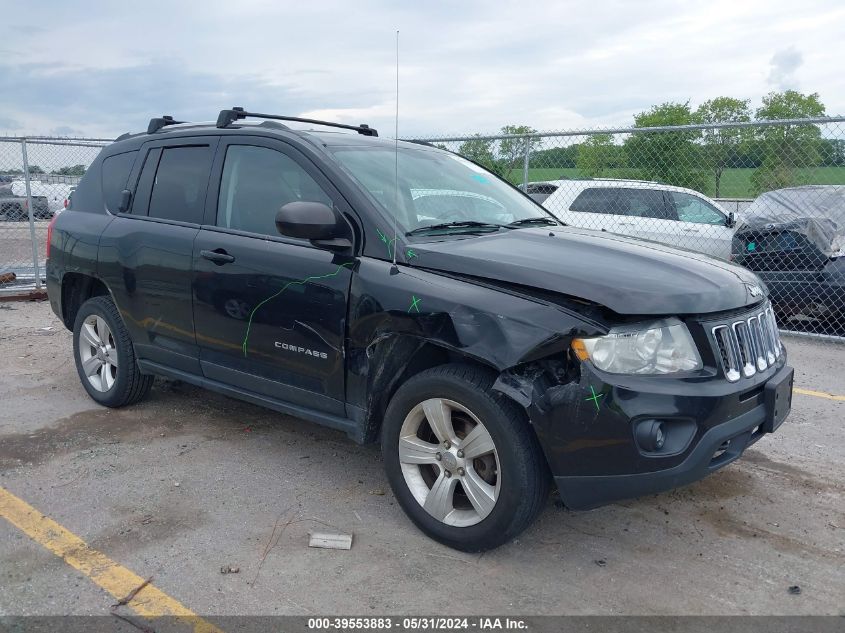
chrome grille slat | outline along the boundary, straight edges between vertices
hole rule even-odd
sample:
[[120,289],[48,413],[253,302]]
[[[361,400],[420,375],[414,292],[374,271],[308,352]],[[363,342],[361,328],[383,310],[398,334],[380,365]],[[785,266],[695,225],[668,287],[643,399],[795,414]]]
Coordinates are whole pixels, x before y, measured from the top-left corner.
[[711,331],[726,379],[731,382],[735,382],[743,378],[749,378],[773,365],[780,358],[782,350],[774,312],[769,304],[761,310],[726,323],[712,326]]

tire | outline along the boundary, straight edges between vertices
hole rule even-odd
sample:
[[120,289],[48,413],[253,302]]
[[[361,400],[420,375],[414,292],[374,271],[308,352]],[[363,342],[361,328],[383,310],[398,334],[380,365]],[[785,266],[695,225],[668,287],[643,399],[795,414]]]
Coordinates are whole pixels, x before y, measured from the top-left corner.
[[[472,552],[488,550],[508,542],[528,527],[544,506],[548,498],[550,475],[537,440],[523,410],[510,400],[491,390],[494,377],[484,370],[469,365],[444,365],[427,370],[411,378],[396,391],[387,408],[382,430],[382,451],[389,483],[399,503],[411,520],[428,536],[452,548]],[[450,435],[449,444],[440,439]]]
[[80,307],[75,320],[73,331],[73,349],[77,371],[83,386],[93,400],[106,407],[120,407],[138,402],[148,395],[154,379],[153,375],[143,375],[138,368],[133,345],[118,310],[110,298],[106,296],[99,296],[88,300]]

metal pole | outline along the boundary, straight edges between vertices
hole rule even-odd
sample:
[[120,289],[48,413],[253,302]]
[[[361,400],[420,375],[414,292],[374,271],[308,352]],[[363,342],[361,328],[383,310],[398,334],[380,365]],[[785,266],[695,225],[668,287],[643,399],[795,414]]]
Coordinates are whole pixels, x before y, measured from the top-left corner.
[[35,284],[36,290],[41,290],[41,282],[39,268],[39,263],[34,222],[32,193],[31,195],[30,175],[27,154],[26,141],[24,138],[21,142],[25,183],[28,211],[28,215],[32,248],[33,263],[35,276]]
[[529,168],[530,153],[531,143],[531,137],[525,137],[525,151],[524,155],[523,176],[523,191],[527,193],[528,176]]

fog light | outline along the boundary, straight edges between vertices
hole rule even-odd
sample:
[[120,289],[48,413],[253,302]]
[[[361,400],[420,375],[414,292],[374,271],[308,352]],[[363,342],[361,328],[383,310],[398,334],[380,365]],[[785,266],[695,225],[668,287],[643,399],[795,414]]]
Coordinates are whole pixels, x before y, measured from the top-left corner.
[[648,452],[653,452],[661,450],[664,447],[666,438],[663,423],[656,420],[647,420],[642,422],[637,426],[636,433],[636,439],[641,448]]

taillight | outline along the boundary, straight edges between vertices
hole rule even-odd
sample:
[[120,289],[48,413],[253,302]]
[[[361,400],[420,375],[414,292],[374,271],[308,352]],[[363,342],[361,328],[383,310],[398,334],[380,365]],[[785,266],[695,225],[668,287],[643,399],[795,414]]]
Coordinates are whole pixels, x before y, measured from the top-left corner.
[[46,240],[45,257],[49,259],[50,253],[50,248],[53,229],[55,223],[58,217],[58,214],[54,214],[48,225],[47,230]]
[[68,208],[68,204],[69,202],[67,198],[65,198],[64,201],[63,205],[66,210]]

